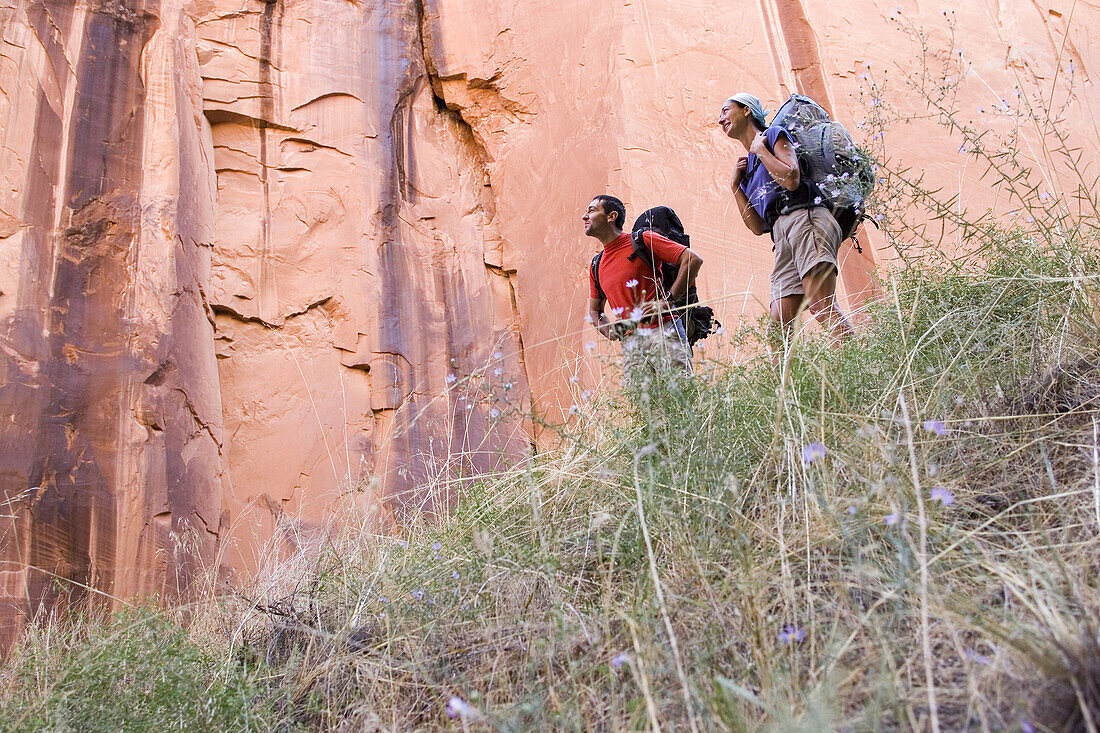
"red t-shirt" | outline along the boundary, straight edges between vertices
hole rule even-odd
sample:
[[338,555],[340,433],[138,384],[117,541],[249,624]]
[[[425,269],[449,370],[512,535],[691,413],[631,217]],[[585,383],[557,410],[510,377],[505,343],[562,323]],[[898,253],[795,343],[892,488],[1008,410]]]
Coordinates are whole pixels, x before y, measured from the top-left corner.
[[[598,268],[598,276],[613,320],[632,318],[633,310],[645,303],[655,301],[659,298],[656,274],[640,257],[628,259],[634,253],[630,234],[624,232],[605,247]],[[686,247],[653,232],[645,231],[642,238],[653,254],[655,262],[677,263]],[[590,281],[590,297],[596,299],[599,295],[589,267]],[[643,327],[653,328],[656,324],[643,324]],[[666,315],[663,320],[670,321],[670,317]]]

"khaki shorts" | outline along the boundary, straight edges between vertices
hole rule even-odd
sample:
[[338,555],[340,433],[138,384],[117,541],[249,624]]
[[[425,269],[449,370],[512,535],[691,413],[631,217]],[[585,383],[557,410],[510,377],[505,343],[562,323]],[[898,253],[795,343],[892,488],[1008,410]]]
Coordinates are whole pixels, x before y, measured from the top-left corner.
[[771,301],[794,295],[804,295],[802,279],[811,269],[822,263],[830,263],[835,269],[842,234],[838,224],[830,212],[822,206],[800,209],[780,216],[775,222],[772,229],[774,244],[775,259],[771,282]]

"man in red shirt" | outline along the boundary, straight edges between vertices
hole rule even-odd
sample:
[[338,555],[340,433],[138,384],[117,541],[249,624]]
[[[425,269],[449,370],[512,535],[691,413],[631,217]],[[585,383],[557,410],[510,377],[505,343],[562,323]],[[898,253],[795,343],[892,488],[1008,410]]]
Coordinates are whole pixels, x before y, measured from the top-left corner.
[[[631,236],[623,231],[626,207],[614,196],[600,195],[593,199],[582,218],[586,235],[597,239],[605,246],[598,267],[599,289],[590,272],[590,294],[588,318],[605,338],[623,340],[624,370],[630,376],[643,367],[651,371],[675,366],[691,374],[691,351],[681,319],[671,312],[669,301],[682,298],[693,283],[702,264],[702,258],[691,249],[650,231],[643,232],[643,240],[651,252],[653,262],[679,265],[678,274],[669,292],[664,293],[659,272],[635,255]],[[604,312],[605,305],[610,307],[610,320]]]

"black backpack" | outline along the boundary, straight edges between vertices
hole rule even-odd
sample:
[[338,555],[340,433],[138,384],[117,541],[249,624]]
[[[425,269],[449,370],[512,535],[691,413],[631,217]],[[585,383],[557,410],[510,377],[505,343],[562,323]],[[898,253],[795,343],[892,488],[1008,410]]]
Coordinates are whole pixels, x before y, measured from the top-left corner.
[[[670,207],[658,206],[645,211],[636,220],[632,229],[631,239],[634,252],[628,259],[633,260],[640,257],[649,268],[656,271],[658,284],[662,295],[667,294],[675,281],[679,271],[678,265],[663,262],[655,263],[650,250],[643,239],[643,232],[652,231],[686,247],[690,247],[690,238],[684,231],[682,222]],[[670,301],[670,305],[680,314],[690,345],[716,332],[722,325],[715,319],[712,307],[699,305],[697,289],[693,284],[684,297],[677,301]],[[606,301],[606,296],[600,284],[598,272],[603,250],[593,257],[591,264],[591,274],[600,298]]]
[[870,218],[865,211],[875,183],[872,159],[857,146],[842,123],[832,121],[824,109],[810,98],[794,93],[777,111],[770,124],[785,128],[796,143],[801,174],[812,182],[820,192],[842,230],[842,240],[855,236],[859,223]]

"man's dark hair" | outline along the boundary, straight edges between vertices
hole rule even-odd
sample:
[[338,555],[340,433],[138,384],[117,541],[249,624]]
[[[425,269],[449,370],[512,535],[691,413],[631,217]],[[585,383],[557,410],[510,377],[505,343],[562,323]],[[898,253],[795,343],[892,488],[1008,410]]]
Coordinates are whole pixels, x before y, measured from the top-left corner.
[[626,211],[623,202],[618,198],[608,195],[598,195],[593,198],[600,202],[605,214],[609,214],[615,211],[618,215],[615,223],[619,229],[624,229],[626,220]]
[[[763,132],[767,129],[765,125],[759,121],[756,117],[750,114],[750,120],[756,130]],[[748,107],[735,100],[731,100],[736,104],[742,109],[746,109]]]

